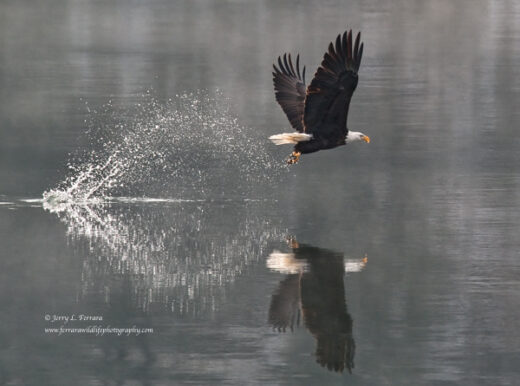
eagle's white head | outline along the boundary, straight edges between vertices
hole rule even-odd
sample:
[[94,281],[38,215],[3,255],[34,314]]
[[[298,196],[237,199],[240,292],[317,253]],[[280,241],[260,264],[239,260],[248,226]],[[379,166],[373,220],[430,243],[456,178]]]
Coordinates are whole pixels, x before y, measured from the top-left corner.
[[345,139],[346,143],[349,143],[362,140],[368,143],[370,142],[370,138],[366,135],[360,132],[350,131],[349,131]]

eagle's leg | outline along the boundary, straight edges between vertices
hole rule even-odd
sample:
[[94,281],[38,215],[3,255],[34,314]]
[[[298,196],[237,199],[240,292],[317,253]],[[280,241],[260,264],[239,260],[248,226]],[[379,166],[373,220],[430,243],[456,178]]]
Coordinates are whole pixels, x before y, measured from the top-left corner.
[[301,152],[295,151],[294,150],[287,160],[287,164],[294,164],[298,162],[300,155],[301,157]]

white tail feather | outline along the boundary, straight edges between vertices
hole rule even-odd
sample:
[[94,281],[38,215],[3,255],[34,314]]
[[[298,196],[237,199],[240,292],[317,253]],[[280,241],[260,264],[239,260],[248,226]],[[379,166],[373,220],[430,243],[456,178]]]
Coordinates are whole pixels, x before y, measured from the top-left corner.
[[307,270],[308,263],[302,259],[296,259],[294,253],[282,253],[276,250],[274,250],[269,256],[266,263],[268,268],[274,271],[286,274],[294,274],[303,272]]
[[298,132],[294,132],[292,133],[284,133],[270,136],[269,138],[273,143],[277,145],[290,144],[296,144],[299,142],[308,141],[312,139],[312,135]]

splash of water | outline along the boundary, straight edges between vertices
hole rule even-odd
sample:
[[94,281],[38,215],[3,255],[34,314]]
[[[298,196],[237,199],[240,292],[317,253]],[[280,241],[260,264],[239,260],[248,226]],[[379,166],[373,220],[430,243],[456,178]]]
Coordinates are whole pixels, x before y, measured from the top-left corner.
[[59,210],[67,203],[87,203],[112,196],[145,196],[205,198],[212,196],[242,195],[251,193],[259,186],[266,185],[285,170],[285,165],[274,158],[268,151],[268,143],[261,133],[240,124],[232,112],[228,102],[218,91],[215,96],[203,91],[179,95],[162,104],[149,93],[142,96],[142,102],[135,105],[133,109],[120,111],[110,103],[105,106],[102,113],[94,113],[90,123],[89,134],[90,148],[75,152],[69,163],[69,176],[55,188],[45,192],[43,197],[48,209]]
[[226,100],[219,94],[211,96],[206,92],[179,95],[166,102],[159,102],[149,93],[142,97],[142,101],[131,109],[116,109],[110,102],[99,112],[93,111],[89,125],[87,149],[79,150],[71,156],[68,176],[55,188],[44,193],[42,203],[45,209],[55,213],[66,224],[68,237],[74,250],[83,257],[81,297],[100,297],[110,304],[122,280],[132,289],[135,307],[148,312],[155,304],[184,316],[215,311],[226,285],[232,283],[250,265],[265,255],[264,249],[268,240],[280,238],[286,231],[273,220],[267,220],[265,214],[272,204],[256,197],[266,197],[257,190],[276,180],[286,166],[268,152],[269,144],[262,134],[239,123]]

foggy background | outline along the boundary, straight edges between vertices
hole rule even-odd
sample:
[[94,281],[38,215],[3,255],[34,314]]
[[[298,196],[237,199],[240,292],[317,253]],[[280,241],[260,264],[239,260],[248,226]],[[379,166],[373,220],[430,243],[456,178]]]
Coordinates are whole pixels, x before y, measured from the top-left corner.
[[[0,5],[0,241],[3,247],[0,269],[0,305],[4,315],[3,347],[0,351],[0,384],[166,384],[177,383],[277,384],[455,384],[514,385],[518,377],[519,349],[520,199],[520,4],[515,1],[220,1],[89,1],[83,0],[2,1]],[[148,90],[161,103],[201,89],[211,96],[228,100],[237,124],[258,133],[258,146],[282,164],[291,149],[273,146],[266,137],[289,129],[289,123],[274,98],[271,65],[283,52],[299,53],[309,82],[330,41],[349,28],[361,32],[365,46],[358,87],[350,105],[348,127],[371,136],[371,144],[359,144],[303,156],[299,164],[264,183],[251,182],[253,194],[234,201],[221,197],[220,184],[233,187],[232,179],[204,187],[210,200],[175,204],[110,204],[52,214],[39,203],[16,201],[21,198],[41,199],[43,192],[64,181],[70,152],[96,148],[84,131],[115,111],[130,127]],[[346,300],[356,346],[354,375],[330,373],[315,363],[315,338],[302,326],[293,333],[277,334],[266,321],[271,296],[286,275],[268,270],[265,261],[273,250],[289,251],[284,239],[288,236],[315,247],[332,249],[350,259],[369,258],[365,270],[344,276]],[[158,331],[144,340],[109,340],[79,336],[59,338],[42,334],[42,314],[76,312],[100,313],[119,324],[145,323]],[[191,311],[170,311],[172,296],[186,297]],[[173,189],[159,192],[161,197],[190,200]],[[150,304],[150,313],[142,313],[143,304]],[[212,166],[210,161],[200,164],[201,170]]]
[[[492,163],[505,168],[518,160],[519,139],[517,129],[520,77],[517,63],[520,47],[518,43],[519,5],[512,1],[439,1],[353,2],[201,1],[52,1],[5,1],[0,6],[0,144],[2,193],[34,196],[57,182],[69,152],[77,146],[88,115],[110,100],[129,106],[135,103],[135,97],[150,89],[160,98],[166,99],[182,92],[200,89],[220,89],[230,100],[241,123],[270,135],[288,127],[285,117],[273,98],[271,67],[277,56],[286,52],[300,53],[310,80],[329,42],[339,33],[348,28],[362,31],[365,53],[359,86],[353,100],[349,125],[374,137],[370,153],[371,162],[386,162],[390,159],[405,162],[427,162],[443,168],[463,163],[469,167],[487,168]],[[348,162],[367,162],[358,156]]]

